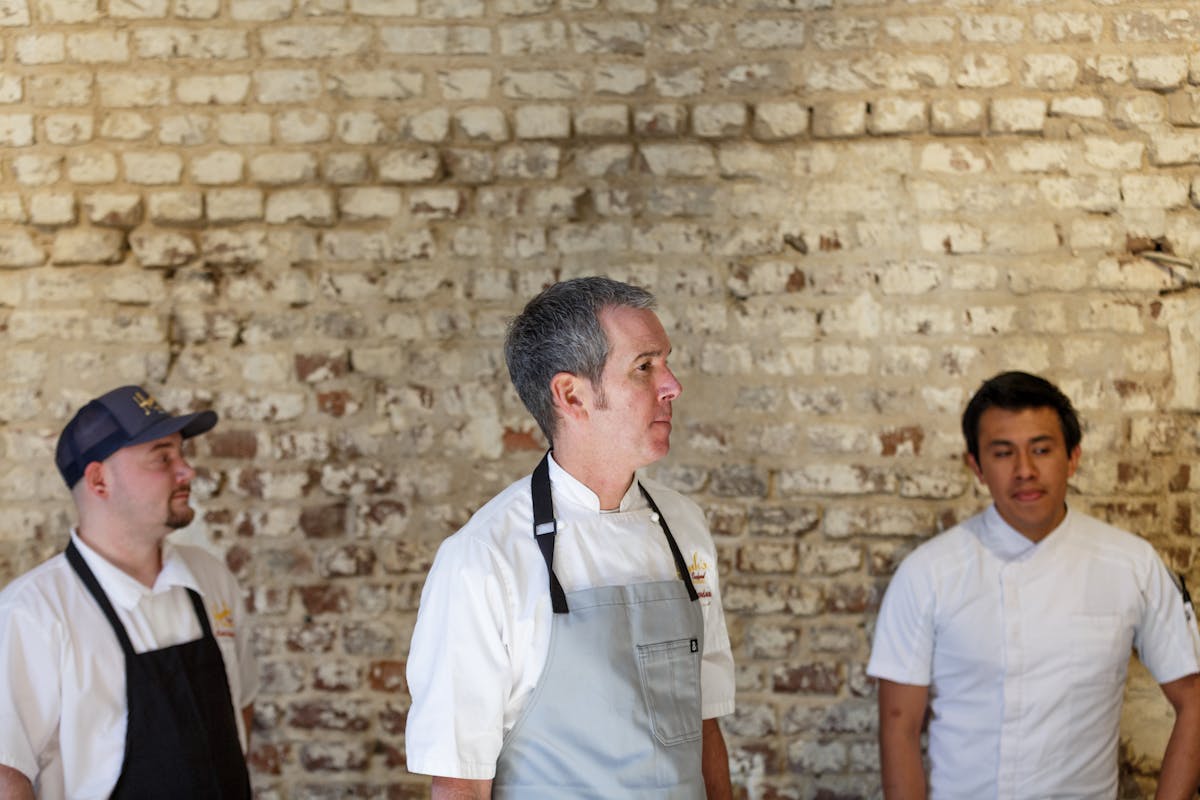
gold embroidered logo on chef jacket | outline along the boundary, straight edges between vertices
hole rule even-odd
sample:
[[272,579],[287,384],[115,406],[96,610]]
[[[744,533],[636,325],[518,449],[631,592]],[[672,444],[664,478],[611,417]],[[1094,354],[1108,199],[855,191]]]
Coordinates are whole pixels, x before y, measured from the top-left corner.
[[708,562],[700,558],[698,551],[694,551],[693,555],[689,568],[693,584],[699,598],[706,599],[711,599],[712,593],[707,585],[706,576],[709,566]]
[[235,637],[235,629],[232,611],[228,605],[222,603],[217,608],[213,615],[214,624],[214,635],[220,637],[222,636],[231,638]]

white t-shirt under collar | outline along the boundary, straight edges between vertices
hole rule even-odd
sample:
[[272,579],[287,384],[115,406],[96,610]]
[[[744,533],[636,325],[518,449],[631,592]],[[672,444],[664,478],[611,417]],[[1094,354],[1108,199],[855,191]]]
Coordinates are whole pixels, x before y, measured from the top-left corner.
[[71,539],[111,603],[117,608],[132,610],[146,597],[165,593],[177,586],[203,594],[194,576],[169,542],[164,542],[162,546],[162,567],[153,587],[148,587],[110,562],[87,544],[74,527],[71,531]]

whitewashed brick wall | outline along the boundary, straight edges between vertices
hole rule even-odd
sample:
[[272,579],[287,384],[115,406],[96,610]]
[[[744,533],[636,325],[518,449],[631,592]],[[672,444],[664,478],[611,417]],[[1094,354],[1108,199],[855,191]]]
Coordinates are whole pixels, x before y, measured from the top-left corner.
[[[600,271],[657,291],[683,385],[674,450],[657,474],[697,497],[713,520],[739,670],[739,712],[725,723],[739,791],[746,798],[866,798],[878,794],[873,688],[863,674],[875,610],[894,566],[917,542],[977,510],[986,500],[960,462],[959,412],[980,380],[1007,367],[1044,372],[1071,393],[1085,417],[1084,462],[1071,504],[1142,533],[1199,585],[1195,535],[1200,504],[1200,271],[1148,261],[1146,253],[1200,260],[1200,12],[1193,2],[881,0],[0,0],[0,584],[63,547],[71,510],[51,462],[54,439],[71,408],[120,382],[148,383],[173,407],[216,407],[223,424],[197,444],[199,521],[187,535],[221,552],[245,585],[265,674],[251,754],[260,798],[421,798],[427,783],[403,772],[404,660],[421,584],[437,544],[495,491],[531,467],[542,444],[505,377],[500,348],[505,320],[549,280]],[[1137,675],[1123,741],[1126,797],[1152,788],[1166,719],[1152,684]]]

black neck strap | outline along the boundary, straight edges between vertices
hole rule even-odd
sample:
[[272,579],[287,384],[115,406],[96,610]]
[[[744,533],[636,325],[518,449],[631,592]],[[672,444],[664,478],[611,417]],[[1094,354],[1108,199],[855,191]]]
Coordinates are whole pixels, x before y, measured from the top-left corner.
[[[547,567],[549,587],[554,614],[569,613],[565,593],[553,569],[555,539],[557,526],[554,514],[549,475],[549,451],[539,463],[531,477],[531,487],[534,535]],[[685,584],[691,601],[698,600],[698,595],[693,585],[688,567],[663,515],[648,492],[639,482],[639,489],[656,517],[668,543],[679,575]]]
[[564,591],[553,569],[554,547],[556,532],[556,521],[554,516],[549,477],[549,453],[547,453],[535,469],[531,478],[532,500],[534,520],[534,535],[547,567],[549,579],[549,588],[554,613],[568,613],[568,607]]

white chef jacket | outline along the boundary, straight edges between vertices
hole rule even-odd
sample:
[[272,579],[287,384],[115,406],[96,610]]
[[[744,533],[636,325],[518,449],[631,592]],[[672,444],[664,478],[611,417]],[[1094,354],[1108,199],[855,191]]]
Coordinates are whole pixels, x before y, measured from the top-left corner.
[[1152,546],[1138,537],[1081,514],[1069,512],[1061,525],[1037,545],[1006,524],[993,507],[922,545],[903,561],[888,589],[879,615],[868,675],[904,684],[930,686],[932,716],[929,724],[930,792],[932,798],[1095,798],[1116,796],[1119,716],[1131,647],[1160,684],[1199,672],[1195,618]]
[[[107,798],[115,786],[123,764],[126,728],[125,656],[111,626],[62,553],[11,582],[0,594],[0,763],[26,774],[40,800]],[[236,580],[219,560],[200,548],[163,543],[163,566],[153,588],[146,587],[92,550],[72,530],[72,540],[109,599],[136,652],[146,652],[197,639],[203,634],[187,589],[200,593],[226,668],[240,741],[245,750],[246,735],[240,710],[254,702],[258,687],[258,677]]]
[[[504,734],[513,726],[539,679],[548,652],[552,619],[546,564],[533,536],[530,480],[526,477],[509,486],[477,512],[460,531],[443,541],[423,589],[407,665],[407,677],[412,698],[405,734],[407,766],[414,773],[472,779],[492,779]],[[677,578],[675,563],[663,533],[634,482],[616,510],[602,513],[597,496],[550,459],[549,472],[557,529],[553,567],[565,592],[608,585],[624,585]],[[653,481],[641,480],[665,517],[689,568],[704,617],[705,640],[701,670],[702,718],[727,715],[734,710],[734,676],[732,655],[721,604],[715,549],[701,509],[681,495]]]

